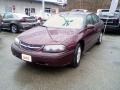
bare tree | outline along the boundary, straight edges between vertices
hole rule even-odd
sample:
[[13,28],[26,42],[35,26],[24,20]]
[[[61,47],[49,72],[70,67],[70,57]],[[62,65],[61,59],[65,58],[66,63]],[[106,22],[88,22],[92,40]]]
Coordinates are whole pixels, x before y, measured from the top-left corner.
[[[68,0],[68,4],[65,10],[78,9],[79,8],[83,9],[87,9],[87,10],[96,12],[96,10],[102,8],[100,9],[105,8],[110,8],[111,0]],[[120,5],[120,0],[119,2],[119,7]]]

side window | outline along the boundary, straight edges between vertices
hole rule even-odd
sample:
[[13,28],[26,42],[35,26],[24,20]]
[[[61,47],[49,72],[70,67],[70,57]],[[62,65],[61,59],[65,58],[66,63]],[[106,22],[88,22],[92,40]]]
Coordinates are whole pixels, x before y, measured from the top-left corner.
[[97,15],[93,14],[92,16],[93,20],[94,25],[95,24],[99,22],[99,17]]
[[6,19],[14,18],[12,14],[5,14],[4,17]]
[[93,24],[93,20],[91,15],[88,15],[86,19],[86,25],[91,24]]

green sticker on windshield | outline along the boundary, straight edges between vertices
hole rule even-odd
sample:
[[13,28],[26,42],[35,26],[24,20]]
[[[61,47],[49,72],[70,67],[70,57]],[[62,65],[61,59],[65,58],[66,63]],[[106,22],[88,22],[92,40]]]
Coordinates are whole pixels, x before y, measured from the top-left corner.
[[69,26],[72,21],[73,23],[73,20],[65,20],[65,24],[64,22],[63,26]]
[[75,20],[67,20],[64,16],[58,15],[63,18],[65,22],[64,22],[63,26],[67,26],[66,27],[70,25],[70,23],[74,21]]

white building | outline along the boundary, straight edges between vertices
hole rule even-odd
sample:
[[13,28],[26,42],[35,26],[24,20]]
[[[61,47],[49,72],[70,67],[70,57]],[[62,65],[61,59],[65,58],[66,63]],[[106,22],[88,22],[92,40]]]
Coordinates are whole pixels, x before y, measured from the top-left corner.
[[[42,10],[42,2],[39,0],[0,0],[0,13],[9,12],[21,13],[29,15],[39,14]],[[50,3],[48,0],[45,4],[45,12],[47,12],[54,13],[52,12],[57,13],[59,12],[59,7],[60,7],[58,3],[54,2],[52,2],[52,0],[51,1]]]

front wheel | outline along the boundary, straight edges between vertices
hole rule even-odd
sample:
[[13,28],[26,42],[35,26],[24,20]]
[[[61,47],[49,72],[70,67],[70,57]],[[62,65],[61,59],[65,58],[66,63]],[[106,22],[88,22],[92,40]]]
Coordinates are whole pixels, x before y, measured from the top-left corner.
[[10,29],[12,33],[17,33],[19,30],[17,25],[14,24],[10,26]]
[[80,63],[82,51],[81,46],[79,43],[76,47],[74,55],[74,58],[72,64],[73,67],[78,67]]

